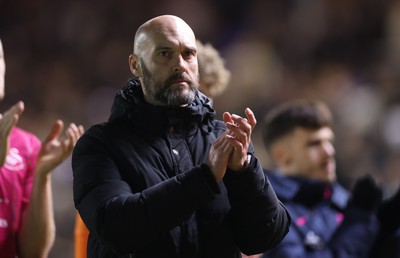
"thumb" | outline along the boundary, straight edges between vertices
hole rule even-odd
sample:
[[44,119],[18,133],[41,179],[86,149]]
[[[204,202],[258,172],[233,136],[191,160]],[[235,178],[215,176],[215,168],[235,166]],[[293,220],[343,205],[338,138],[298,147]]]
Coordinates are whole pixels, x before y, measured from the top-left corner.
[[50,132],[46,138],[44,142],[47,143],[59,137],[60,137],[61,133],[63,129],[64,125],[62,120],[57,120],[53,125],[53,126]]

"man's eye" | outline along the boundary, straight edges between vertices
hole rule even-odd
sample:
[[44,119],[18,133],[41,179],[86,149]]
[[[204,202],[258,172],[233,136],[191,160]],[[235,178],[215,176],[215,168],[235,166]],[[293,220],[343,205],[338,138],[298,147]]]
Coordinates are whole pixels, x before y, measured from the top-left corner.
[[319,141],[310,141],[309,143],[308,141],[308,146],[313,147],[321,145],[321,142]]
[[161,56],[166,56],[164,57],[170,56],[170,52],[168,51],[162,51],[158,54]]
[[185,54],[185,56],[193,56],[196,54],[192,51],[186,51]]
[[184,59],[188,60],[194,58],[196,56],[195,52],[191,51],[185,51],[182,55]]

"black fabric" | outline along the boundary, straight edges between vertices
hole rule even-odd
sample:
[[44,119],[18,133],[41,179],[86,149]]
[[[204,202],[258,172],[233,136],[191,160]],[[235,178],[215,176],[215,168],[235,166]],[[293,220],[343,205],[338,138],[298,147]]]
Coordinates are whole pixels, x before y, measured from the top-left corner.
[[327,184],[327,183],[316,180],[306,180],[302,178],[294,178],[299,181],[300,186],[296,195],[294,196],[293,201],[296,202],[301,203],[310,208],[311,208],[325,200],[329,200],[331,196],[332,189],[331,185]]
[[[277,245],[286,234],[290,223],[290,218],[284,207],[277,198],[257,159],[253,156],[250,166],[239,174],[226,178],[218,185],[206,163],[211,144],[225,129],[224,123],[214,119],[215,113],[211,107],[209,99],[199,92],[194,102],[186,107],[161,107],[145,103],[138,79],[131,79],[125,87],[117,93],[108,122],[91,127],[79,140],[73,152],[72,163],[74,178],[74,197],[75,205],[91,233],[88,246],[89,257],[162,257],[219,258],[240,257],[240,251],[249,254],[259,253]],[[253,155],[253,147],[248,152]]]
[[377,214],[379,220],[381,224],[381,229],[377,240],[374,246],[373,251],[370,258],[378,258],[382,257],[389,258],[396,258],[400,257],[400,193],[400,189],[398,189],[396,193],[388,199],[385,199],[378,208]]
[[378,208],[382,201],[382,197],[383,195],[381,187],[377,185],[371,175],[367,175],[362,177],[357,180],[354,187],[352,191],[352,197],[349,203],[349,206],[353,206],[360,209],[367,211],[376,212]]

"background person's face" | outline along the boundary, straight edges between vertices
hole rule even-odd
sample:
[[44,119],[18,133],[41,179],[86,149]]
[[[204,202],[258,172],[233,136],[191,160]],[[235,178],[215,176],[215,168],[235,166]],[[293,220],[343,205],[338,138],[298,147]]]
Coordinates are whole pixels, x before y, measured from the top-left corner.
[[331,129],[327,127],[315,130],[306,129],[298,127],[294,131],[289,137],[288,142],[289,144],[287,150],[290,157],[291,166],[295,175],[308,177],[329,182],[334,182],[336,179],[336,162],[334,157],[335,151],[333,144],[334,135]]

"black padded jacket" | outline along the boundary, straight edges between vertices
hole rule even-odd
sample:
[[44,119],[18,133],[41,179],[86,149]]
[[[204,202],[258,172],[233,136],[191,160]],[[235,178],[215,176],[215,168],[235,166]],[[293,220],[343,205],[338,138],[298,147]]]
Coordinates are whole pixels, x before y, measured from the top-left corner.
[[80,138],[73,152],[72,163],[74,180],[73,184],[75,205],[90,232],[87,257],[148,257],[227,258],[240,257],[240,252],[248,254],[260,253],[277,245],[287,233],[290,223],[290,217],[276,195],[254,154],[253,149],[249,150],[251,161],[245,170],[240,172],[227,171],[223,181],[217,184],[206,163],[209,149],[212,143],[225,129],[224,123],[214,119],[215,113],[211,107],[209,99],[199,92],[194,102],[187,107],[172,108],[151,105],[145,102],[139,81],[135,78],[116,94],[109,121],[92,127]]

